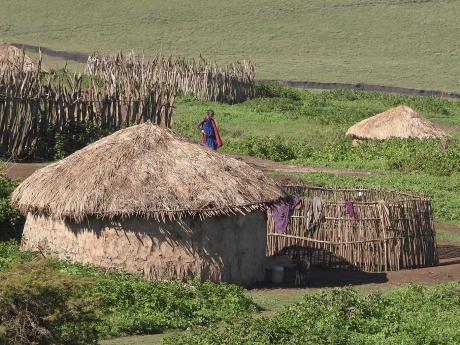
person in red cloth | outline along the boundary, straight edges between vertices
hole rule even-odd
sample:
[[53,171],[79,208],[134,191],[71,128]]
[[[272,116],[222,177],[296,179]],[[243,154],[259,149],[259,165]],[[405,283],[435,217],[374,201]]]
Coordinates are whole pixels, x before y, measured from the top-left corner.
[[206,114],[203,120],[198,124],[197,129],[201,130],[202,134],[201,145],[205,145],[214,150],[216,150],[222,146],[222,141],[219,134],[216,123],[214,119],[214,111],[211,109],[209,109]]

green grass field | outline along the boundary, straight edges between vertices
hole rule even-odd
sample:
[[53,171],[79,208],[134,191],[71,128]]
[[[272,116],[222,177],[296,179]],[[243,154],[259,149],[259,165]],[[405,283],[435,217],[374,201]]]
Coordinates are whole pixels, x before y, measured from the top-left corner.
[[203,55],[221,62],[252,58],[257,63],[257,78],[264,78],[348,82],[362,82],[388,85],[460,91],[460,67],[458,57],[460,51],[459,30],[460,2],[455,0],[330,0],[294,1],[280,0],[248,1],[238,0],[227,2],[208,0],[190,2],[180,1],[139,0],[130,2],[120,0],[104,1],[67,1],[51,0],[44,2],[29,0],[2,0],[0,15],[0,40],[46,46],[55,49],[88,52],[95,50],[106,52],[131,49],[150,55],[158,51],[189,56]]

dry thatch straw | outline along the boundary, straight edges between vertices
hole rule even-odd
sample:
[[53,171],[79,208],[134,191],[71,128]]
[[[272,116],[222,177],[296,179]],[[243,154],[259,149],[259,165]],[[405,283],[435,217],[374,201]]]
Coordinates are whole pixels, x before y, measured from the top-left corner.
[[41,65],[41,60],[37,61],[34,60],[25,54],[23,50],[9,44],[0,42],[0,70],[6,66],[14,67],[18,70],[21,70],[27,72],[36,71],[40,69],[44,72],[46,72]]
[[223,66],[219,66],[200,57],[199,60],[158,56],[151,60],[147,60],[131,52],[126,56],[120,52],[114,56],[105,56],[94,54],[88,58],[86,70],[89,75],[98,76],[105,80],[136,80],[147,85],[153,83],[167,84],[177,89],[185,95],[190,95],[202,100],[216,101],[230,103],[236,103],[244,101],[255,96],[255,68],[253,63],[249,61],[242,61]]
[[451,137],[443,131],[435,126],[428,120],[420,115],[412,109],[406,106],[398,106],[364,120],[354,125],[348,129],[346,135],[358,140],[369,139],[383,140],[394,137],[399,138],[436,138],[443,142],[449,141]]
[[286,195],[272,180],[243,162],[223,156],[202,146],[188,141],[169,130],[147,122],[121,130],[96,142],[58,162],[37,171],[23,182],[12,194],[12,204],[24,213],[30,212],[49,215],[58,219],[68,218],[78,221],[90,216],[104,218],[140,216],[162,221],[174,220],[190,215],[206,217],[236,213],[244,213],[263,208],[267,205],[282,198]]

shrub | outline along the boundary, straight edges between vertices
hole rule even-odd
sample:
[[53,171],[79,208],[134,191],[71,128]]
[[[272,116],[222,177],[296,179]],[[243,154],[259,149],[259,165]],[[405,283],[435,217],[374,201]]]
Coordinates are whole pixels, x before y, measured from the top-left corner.
[[222,283],[218,284],[208,282],[200,283],[196,281],[192,281],[185,283],[174,281],[168,282],[148,281],[136,276],[113,273],[108,279],[104,278],[92,289],[87,293],[91,296],[100,296],[103,309],[109,312],[102,317],[102,321],[99,325],[99,331],[103,337],[136,334],[145,334],[158,333],[166,329],[183,329],[193,325],[206,325],[217,322],[231,320],[242,317],[256,310],[256,306],[244,293],[244,289],[234,285]]
[[270,98],[256,98],[245,102],[244,105],[247,109],[251,111],[260,113],[267,112],[272,112],[285,113],[292,116],[296,115],[298,116],[301,112],[302,103],[298,101],[286,98],[276,97]]
[[302,90],[297,89],[295,88],[287,87],[277,82],[258,82],[256,85],[256,94],[258,98],[284,98],[289,99],[294,101],[298,101],[302,100]]
[[286,144],[278,137],[264,137],[260,138],[256,137],[248,137],[244,139],[232,142],[229,142],[225,148],[228,151],[238,152],[244,154],[264,158],[275,161],[285,161],[293,159],[296,157],[293,148]]
[[[231,284],[193,281],[185,282],[173,281],[169,282],[147,281],[140,276],[112,271],[103,271],[90,266],[74,264],[65,261],[37,259],[35,254],[19,252],[15,241],[0,242],[0,277],[3,285],[0,284],[0,321],[3,309],[8,326],[7,331],[9,339],[16,336],[33,338],[37,328],[15,329],[15,322],[29,315],[22,313],[14,319],[6,304],[17,297],[23,306],[33,310],[36,315],[32,322],[47,330],[45,339],[64,339],[71,344],[73,332],[84,326],[91,333],[83,336],[87,339],[94,334],[101,338],[135,334],[158,333],[168,329],[183,329],[193,325],[203,325],[245,317],[258,309],[255,303],[246,295],[243,288]],[[48,312],[61,315],[59,320],[50,321]],[[14,295],[13,291],[20,285],[24,286]],[[52,299],[56,299],[56,305],[52,304]],[[5,301],[2,308],[1,300]],[[45,295],[50,294],[49,300]],[[67,287],[69,291],[63,292]]]
[[98,338],[95,326],[97,319],[94,306],[98,304],[96,297],[85,297],[84,292],[93,284],[88,280],[81,277],[71,276],[56,272],[44,259],[14,264],[9,271],[0,273],[0,318],[3,329],[0,336],[6,344],[96,344]]
[[0,239],[16,238],[16,239],[20,238],[21,233],[24,220],[20,213],[10,205],[10,196],[13,191],[16,187],[17,183],[8,178],[0,171],[0,235]]
[[102,129],[93,124],[88,122],[89,123],[75,123],[67,124],[59,131],[55,131],[53,159],[59,160],[95,141],[111,133],[111,131],[106,129]]
[[45,134],[39,138],[33,152],[31,153],[31,157],[26,157],[38,160],[58,160],[63,158],[99,139],[111,133],[113,131],[107,129],[103,129],[89,122],[82,122],[78,123],[67,123],[61,128],[57,125],[48,128]]
[[190,333],[172,336],[164,340],[164,345],[181,344],[290,344],[342,345],[355,344],[365,345],[384,344],[428,345],[435,344],[453,345],[460,343],[460,331],[457,326],[460,321],[460,283],[453,283],[434,287],[426,287],[411,285],[396,289],[387,294],[374,293],[364,296],[350,288],[334,289],[328,292],[324,291],[305,296],[302,302],[286,308],[272,317],[251,318],[222,327],[213,326],[204,328],[197,328]]

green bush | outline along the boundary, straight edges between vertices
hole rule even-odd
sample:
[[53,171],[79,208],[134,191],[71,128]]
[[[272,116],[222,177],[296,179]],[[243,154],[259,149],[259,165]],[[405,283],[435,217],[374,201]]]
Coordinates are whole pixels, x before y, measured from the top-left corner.
[[81,122],[79,123],[67,123],[61,129],[58,125],[49,127],[44,135],[38,138],[37,143],[33,151],[30,156],[24,158],[32,158],[35,160],[59,160],[97,140],[111,133],[111,130],[103,129],[89,122]]
[[0,239],[16,238],[20,238],[24,221],[24,219],[19,212],[10,205],[10,196],[13,191],[16,187],[17,183],[8,178],[0,171]]
[[219,284],[208,282],[200,283],[196,281],[191,281],[186,283],[175,281],[169,282],[149,281],[130,275],[114,274],[107,279],[103,278],[93,289],[87,293],[91,296],[100,296],[104,310],[109,311],[102,317],[102,321],[99,325],[99,331],[102,337],[136,334],[145,334],[158,333],[167,329],[183,329],[193,325],[206,325],[221,321],[227,321],[243,317],[256,310],[255,304],[246,296],[243,289],[237,286],[223,283]]
[[[193,281],[186,282],[170,281],[172,282],[147,281],[136,275],[100,270],[90,266],[85,266],[57,260],[33,260],[37,255],[19,252],[15,241],[0,242],[0,269],[4,282],[13,289],[14,284],[25,284],[31,289],[22,291],[33,295],[38,304],[34,308],[45,307],[43,313],[38,314],[36,322],[52,327],[54,336],[62,330],[68,332],[62,335],[71,338],[70,330],[79,328],[78,314],[61,320],[58,328],[48,324],[47,317],[44,313],[52,308],[51,300],[44,300],[45,296],[39,296],[40,289],[50,289],[55,292],[69,282],[74,284],[75,290],[69,292],[73,301],[84,303],[88,300],[93,302],[89,309],[80,309],[89,316],[97,316],[88,327],[88,331],[94,332],[99,338],[137,334],[158,333],[168,329],[183,329],[193,325],[203,325],[245,317],[258,309],[253,301],[245,295],[245,289],[231,284]],[[55,307],[60,311],[67,313],[64,302],[55,296],[59,303]],[[0,288],[0,298],[12,298],[5,289]],[[37,284],[30,286],[29,281],[37,279]],[[29,270],[28,274],[20,277],[25,270]],[[30,297],[20,295],[23,300]],[[42,314],[45,320],[40,320]]]
[[252,137],[248,137],[243,140],[229,142],[225,148],[226,151],[231,151],[275,161],[287,161],[296,158],[294,149],[283,142],[281,138],[277,137],[264,137],[260,138]]
[[59,131],[55,130],[53,159],[57,160],[61,159],[99,139],[111,133],[111,131],[106,129],[102,129],[91,123],[86,123],[75,123],[67,124]]
[[460,171],[460,141],[454,139],[447,147],[443,147],[440,143],[433,139],[391,139],[383,141],[363,141],[359,146],[352,146],[350,138],[333,138],[319,147],[307,141],[300,140],[296,141],[284,140],[280,137],[256,137],[248,136],[228,141],[223,150],[267,159],[275,161],[286,161],[295,160],[299,163],[315,165],[319,164],[329,166],[340,166],[369,169],[396,170],[400,172],[422,172],[437,176],[449,176]]
[[302,100],[302,90],[297,89],[295,88],[287,87],[277,82],[257,82],[256,85],[256,94],[257,98],[284,98],[289,99],[294,101],[298,101]]
[[276,344],[355,345],[374,345],[378,344],[401,345],[452,345],[460,343],[460,330],[458,326],[460,319],[460,283],[453,283],[434,287],[426,287],[411,285],[393,290],[387,294],[375,293],[365,296],[350,288],[334,289],[328,292],[324,291],[305,296],[302,302],[286,308],[272,317],[254,317],[222,327],[213,326],[204,328],[196,328],[192,332],[167,338],[162,342],[166,345],[179,344]]
[[243,104],[251,111],[261,113],[276,112],[280,113],[284,113],[288,115],[299,115],[301,112],[302,102],[284,98],[275,97],[271,98],[256,98],[248,101]]
[[98,320],[96,313],[97,298],[84,296],[84,292],[91,288],[92,282],[86,279],[56,272],[47,261],[42,259],[23,263],[16,263],[8,271],[0,273],[0,317],[2,328],[2,332],[0,336],[6,344],[96,344],[98,337],[97,331],[95,326]]

